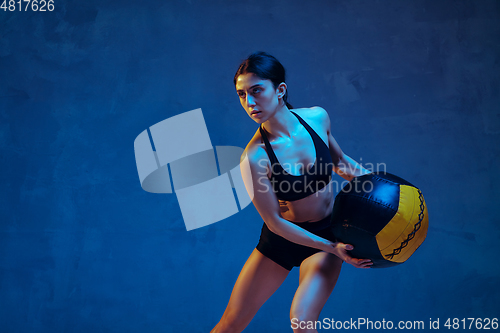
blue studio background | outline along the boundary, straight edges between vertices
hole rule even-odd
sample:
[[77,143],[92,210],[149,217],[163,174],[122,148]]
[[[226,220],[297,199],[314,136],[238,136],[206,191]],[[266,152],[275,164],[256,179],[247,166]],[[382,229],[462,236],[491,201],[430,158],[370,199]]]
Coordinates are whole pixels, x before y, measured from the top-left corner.
[[[345,0],[333,1],[57,1],[53,12],[0,11],[0,332],[208,332],[220,319],[240,270],[258,240],[262,220],[252,205],[223,221],[187,233],[175,195],[147,193],[141,189],[135,162],[133,141],[140,132],[159,121],[196,108],[202,108],[213,145],[245,146],[257,128],[241,107],[231,80],[240,62],[253,51],[264,50],[276,56],[287,69],[290,101],[295,107],[323,106],[331,115],[333,135],[347,154],[361,163],[385,163],[387,170],[421,187],[431,215],[427,240],[406,263],[389,269],[359,270],[345,264],[338,282],[320,317],[341,320],[361,318],[398,321],[440,319],[441,330],[446,318],[499,317],[500,291],[499,239],[500,85],[500,2],[495,0],[471,1],[432,0],[396,1]],[[252,332],[290,332],[289,309],[298,281],[298,269],[294,269],[280,289],[269,299],[245,331]]]

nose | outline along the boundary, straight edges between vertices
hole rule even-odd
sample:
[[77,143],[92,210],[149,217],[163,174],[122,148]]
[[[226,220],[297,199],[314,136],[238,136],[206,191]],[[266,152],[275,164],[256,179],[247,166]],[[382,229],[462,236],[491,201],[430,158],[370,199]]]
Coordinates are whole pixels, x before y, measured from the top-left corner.
[[255,98],[249,94],[247,94],[246,98],[247,106],[254,106],[255,104]]

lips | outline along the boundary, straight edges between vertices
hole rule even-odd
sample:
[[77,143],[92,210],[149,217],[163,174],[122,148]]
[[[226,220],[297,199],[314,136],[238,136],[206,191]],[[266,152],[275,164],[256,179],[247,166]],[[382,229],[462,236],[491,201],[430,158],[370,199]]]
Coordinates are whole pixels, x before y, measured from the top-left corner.
[[252,113],[251,114],[252,116],[258,114],[262,112],[260,111],[254,110],[250,112]]

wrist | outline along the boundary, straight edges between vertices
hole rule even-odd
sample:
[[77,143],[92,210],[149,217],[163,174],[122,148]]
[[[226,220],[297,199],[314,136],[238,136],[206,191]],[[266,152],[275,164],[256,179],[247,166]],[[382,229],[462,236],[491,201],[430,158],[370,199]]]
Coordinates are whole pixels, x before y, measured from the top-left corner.
[[336,243],[326,240],[321,245],[321,250],[327,252],[331,252],[333,248],[337,247],[336,246]]

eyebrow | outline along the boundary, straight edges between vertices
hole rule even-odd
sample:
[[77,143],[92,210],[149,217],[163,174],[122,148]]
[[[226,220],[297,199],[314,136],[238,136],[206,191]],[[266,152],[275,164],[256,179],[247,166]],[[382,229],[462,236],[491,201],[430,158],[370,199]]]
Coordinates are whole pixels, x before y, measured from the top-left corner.
[[[259,86],[263,86],[263,84],[261,83],[257,83],[259,84],[256,84],[250,87],[249,90],[255,87]],[[237,92],[244,91],[243,89],[237,89]]]

